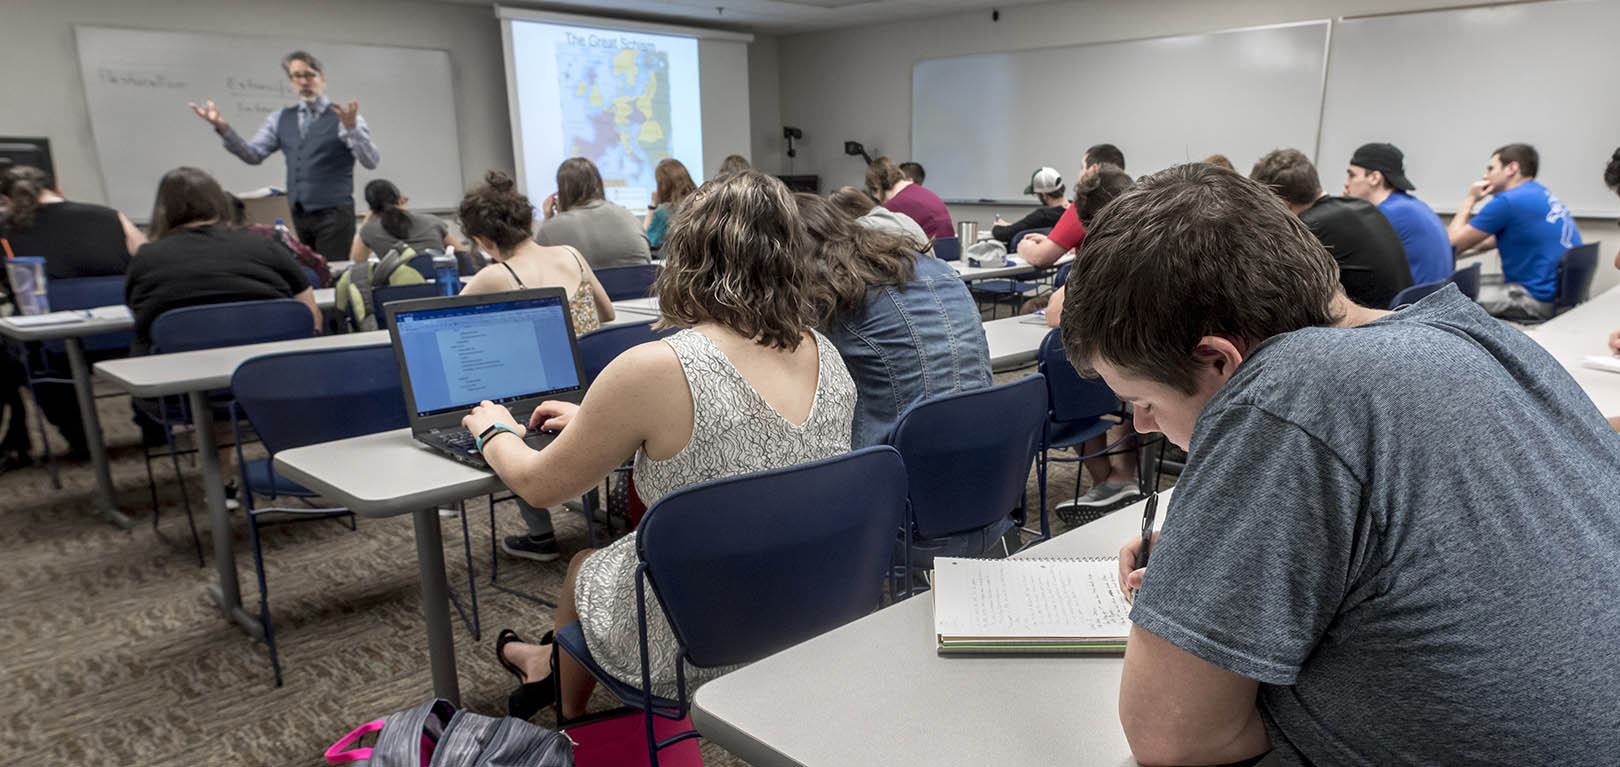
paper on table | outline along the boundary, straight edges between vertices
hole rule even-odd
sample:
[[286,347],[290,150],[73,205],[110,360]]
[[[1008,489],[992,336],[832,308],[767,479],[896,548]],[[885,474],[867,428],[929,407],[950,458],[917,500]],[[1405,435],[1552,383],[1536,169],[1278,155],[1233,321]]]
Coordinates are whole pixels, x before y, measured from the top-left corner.
[[1117,560],[1102,557],[1081,559],[1019,559],[989,560],[937,558],[934,579],[936,632],[943,637],[1012,638],[1099,638],[1122,637],[1129,635],[1129,607],[1117,587]]
[[104,320],[132,319],[132,314],[128,306],[120,304],[92,308],[86,311],[90,318]]
[[84,311],[70,310],[31,315],[22,315],[6,318],[6,321],[16,327],[34,327],[67,324],[86,321],[87,317]]
[[1613,355],[1594,355],[1585,357],[1582,364],[1585,367],[1609,372],[1620,373],[1620,358]]

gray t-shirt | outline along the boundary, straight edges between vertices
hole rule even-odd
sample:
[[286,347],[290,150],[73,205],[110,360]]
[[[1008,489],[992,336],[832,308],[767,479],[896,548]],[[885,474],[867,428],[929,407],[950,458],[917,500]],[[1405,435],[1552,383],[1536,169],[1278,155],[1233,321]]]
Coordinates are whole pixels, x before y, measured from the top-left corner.
[[535,238],[540,245],[570,245],[579,250],[593,270],[616,267],[648,264],[651,260],[649,243],[639,219],[626,209],[603,200],[594,200],[561,212],[541,223]]
[[1284,764],[1599,764],[1620,757],[1620,440],[1565,369],[1525,334],[1492,318],[1451,286],[1399,312],[1355,329],[1311,328],[1275,337],[1258,346],[1198,417],[1187,464],[1131,616],[1137,624],[1205,661],[1260,682],[1259,705],[1273,745]]
[[[443,251],[445,247],[444,240],[449,230],[447,224],[439,218],[406,210],[410,223],[407,235],[403,241],[419,254],[427,250]],[[384,231],[380,215],[372,218],[361,227],[359,234],[363,244],[371,251],[380,257],[397,246],[401,239]]]

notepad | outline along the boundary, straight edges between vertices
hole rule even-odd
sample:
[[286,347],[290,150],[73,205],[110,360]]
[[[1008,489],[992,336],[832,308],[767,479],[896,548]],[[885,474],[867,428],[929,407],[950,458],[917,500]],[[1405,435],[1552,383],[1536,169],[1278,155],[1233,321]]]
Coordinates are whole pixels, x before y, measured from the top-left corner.
[[1585,367],[1609,372],[1620,373],[1620,358],[1613,355],[1592,355],[1584,358],[1582,365]]
[[1077,654],[1118,654],[1124,651],[1130,627],[1128,605],[1118,587],[1117,559],[1113,557],[985,560],[941,557],[935,560],[933,588],[936,633],[940,655],[1030,653]]
[[20,315],[6,318],[7,322],[16,327],[37,327],[76,323],[85,321],[87,317],[86,312],[75,310],[29,315]]

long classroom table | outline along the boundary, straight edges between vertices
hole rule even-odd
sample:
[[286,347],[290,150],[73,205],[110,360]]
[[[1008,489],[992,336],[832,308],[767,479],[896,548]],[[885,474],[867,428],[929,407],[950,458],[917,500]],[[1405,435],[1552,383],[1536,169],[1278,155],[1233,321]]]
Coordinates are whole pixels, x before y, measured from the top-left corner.
[[1528,335],[1539,343],[1563,365],[1606,417],[1620,416],[1620,374],[1585,367],[1582,363],[1587,356],[1610,355],[1607,340],[1610,333],[1620,329],[1620,286],[1616,286],[1543,324],[1526,331]]

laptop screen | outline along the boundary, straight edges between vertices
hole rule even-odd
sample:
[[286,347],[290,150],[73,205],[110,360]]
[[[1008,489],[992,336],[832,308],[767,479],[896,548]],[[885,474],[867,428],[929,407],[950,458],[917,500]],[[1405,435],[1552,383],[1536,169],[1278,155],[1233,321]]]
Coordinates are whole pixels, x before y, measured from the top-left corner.
[[471,409],[483,400],[502,403],[581,388],[570,341],[568,310],[561,298],[545,297],[469,306],[399,312],[396,317],[399,341],[419,417]]

